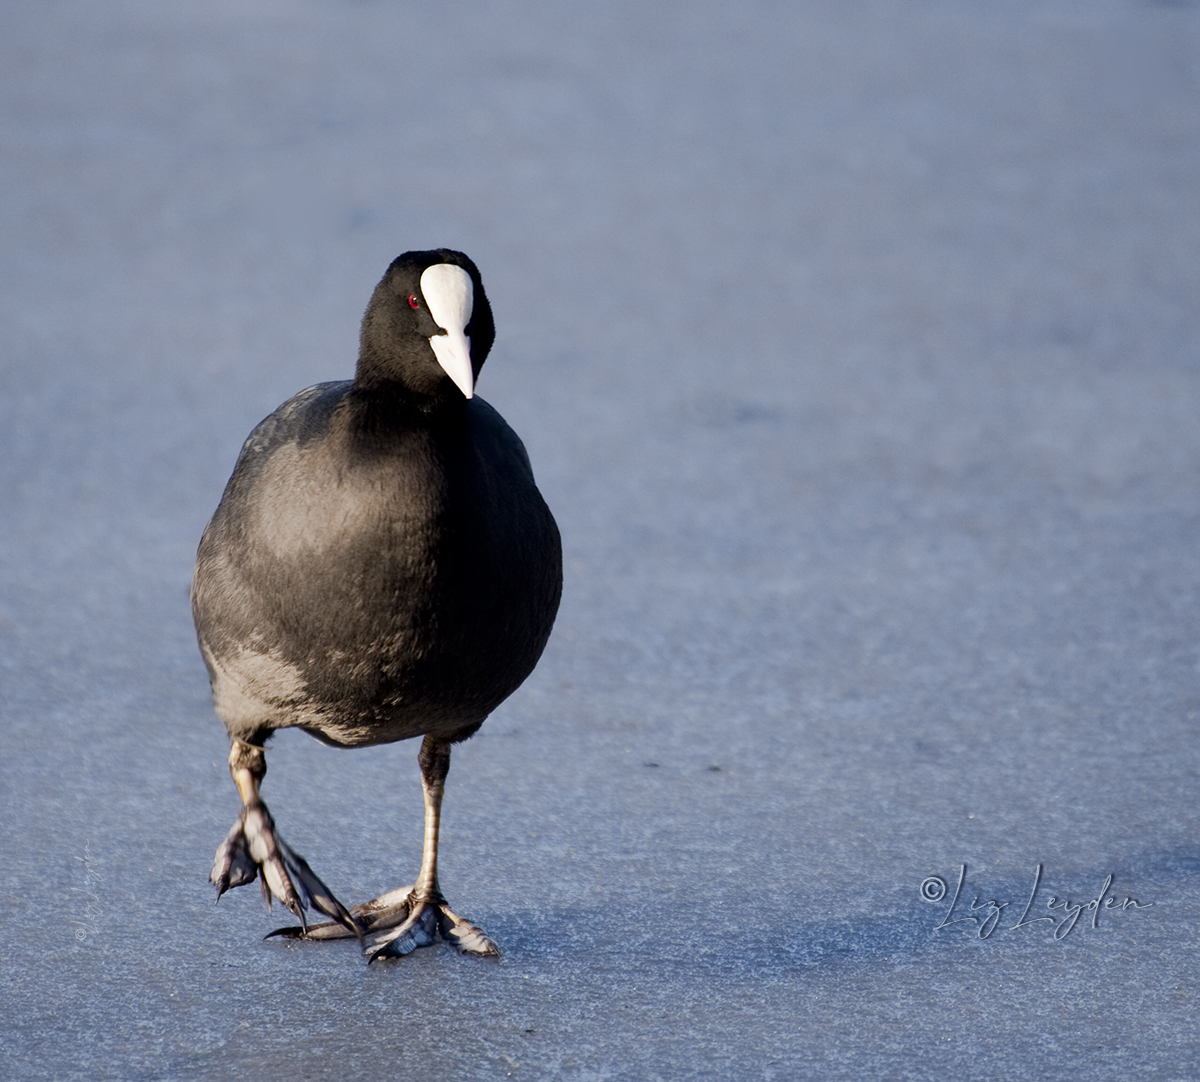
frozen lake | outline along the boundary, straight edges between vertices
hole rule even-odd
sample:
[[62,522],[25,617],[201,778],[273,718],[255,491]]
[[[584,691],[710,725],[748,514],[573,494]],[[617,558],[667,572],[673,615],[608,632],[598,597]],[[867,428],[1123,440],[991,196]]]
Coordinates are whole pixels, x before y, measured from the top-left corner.
[[[335,0],[41,2],[0,12],[0,667],[5,809],[1,1075],[14,1079],[745,1079],[1197,1078],[1200,890],[1200,6],[1184,2],[757,2],[392,4]],[[496,964],[441,947],[366,968],[353,945],[262,941],[280,923],[249,886],[213,904],[207,871],[239,807],[186,600],[195,548],[250,427],[304,385],[352,375],[359,319],[376,280],[405,248],[461,248],[481,267],[499,333],[478,389],[520,433],[563,534],[567,577],[559,622],[538,671],[454,757],[444,809],[442,887],[506,952]],[[417,742],[348,752],[288,731],[273,744],[264,792],[284,836],[350,904],[413,880],[422,844]]]

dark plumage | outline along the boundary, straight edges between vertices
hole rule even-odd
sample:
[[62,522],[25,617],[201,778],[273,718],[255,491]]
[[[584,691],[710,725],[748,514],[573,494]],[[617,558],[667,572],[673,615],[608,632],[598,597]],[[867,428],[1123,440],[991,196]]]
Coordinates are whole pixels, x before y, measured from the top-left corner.
[[[474,381],[495,337],[491,312],[476,266],[458,251],[409,252],[394,261],[376,288],[363,318],[356,379],[313,386],[288,401],[256,427],[245,443],[223,498],[200,543],[192,591],[193,612],[219,715],[233,740],[230,767],[245,808],[218,851],[212,877],[219,894],[263,875],[263,886],[302,919],[309,904],[338,922],[289,930],[313,938],[365,934],[370,955],[399,954],[433,941],[438,931],[471,953],[497,953],[484,934],[448,909],[437,885],[437,834],[442,790],[452,743],[468,738],[533,669],[549,636],[561,593],[561,552],[557,526],[536,487],[523,443],[495,410],[473,395]],[[278,835],[258,791],[266,769],[263,745],[274,730],[296,725],[330,745],[359,747],[424,735],[420,758],[426,798],[426,842],[418,883],[348,911]]]

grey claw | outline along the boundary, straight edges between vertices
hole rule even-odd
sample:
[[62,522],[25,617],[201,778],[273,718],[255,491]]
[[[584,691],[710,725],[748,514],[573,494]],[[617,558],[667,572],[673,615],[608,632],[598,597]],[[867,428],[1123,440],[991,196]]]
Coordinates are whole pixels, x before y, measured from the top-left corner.
[[[292,882],[295,883],[303,898],[302,907],[310,906],[340,924],[361,940],[362,934],[361,930],[346,908],[337,899],[301,856],[290,849],[281,839],[277,838],[278,847]],[[302,912],[298,914],[305,923]]]
[[409,885],[386,893],[376,898],[355,907],[351,912],[357,924],[367,933],[377,928],[393,928],[403,923],[411,915],[413,886]]
[[217,900],[228,890],[254,881],[258,874],[258,868],[249,854],[244,833],[244,812],[238,819],[216,852],[213,868],[209,878],[217,889]]
[[[392,891],[350,909],[350,917],[363,934],[369,934],[374,928],[391,928],[403,923],[411,911],[410,896],[414,887],[409,885]],[[336,922],[323,922],[305,927],[293,926],[276,929],[264,938],[281,937],[320,940],[349,938],[353,935],[344,924]]]
[[309,925],[281,927],[267,934],[264,939],[276,937],[311,940],[344,939],[355,938],[357,933],[348,929],[345,925],[337,922],[330,921]]
[[307,938],[310,932],[317,927],[322,927],[318,925],[311,928],[303,926],[289,926],[278,928],[268,933],[263,937],[264,941],[271,938],[277,937],[293,939]]
[[439,916],[439,927],[443,938],[455,945],[460,953],[499,958],[501,953],[497,945],[486,936],[480,928],[454,913],[445,906],[441,906]]
[[[306,909],[312,908],[331,918],[361,941],[363,932],[346,909],[300,855],[296,853],[275,833],[273,821],[264,804],[256,803],[245,807],[217,852],[210,878],[216,887],[218,900],[225,891],[251,882],[261,874],[261,887],[269,909],[273,895],[301,921],[300,935],[307,935]],[[279,934],[291,934],[292,929],[281,929]],[[324,933],[312,938],[329,938]]]
[[400,926],[391,930],[371,937],[365,951],[370,963],[383,958],[394,958],[401,957],[420,947],[432,945],[436,940],[438,925],[437,912],[434,907],[426,905],[419,908]]

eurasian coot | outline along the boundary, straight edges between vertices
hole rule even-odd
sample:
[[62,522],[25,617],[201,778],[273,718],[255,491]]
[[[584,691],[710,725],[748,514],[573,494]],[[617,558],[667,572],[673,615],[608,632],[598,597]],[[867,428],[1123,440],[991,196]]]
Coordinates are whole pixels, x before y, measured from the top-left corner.
[[[211,878],[219,893],[261,877],[265,897],[273,894],[303,921],[296,933],[315,938],[358,935],[372,957],[403,954],[442,935],[467,952],[494,956],[497,947],[477,928],[452,912],[439,891],[437,869],[439,813],[452,744],[468,738],[535,667],[550,633],[561,595],[561,547],[556,523],[537,489],[523,443],[495,410],[473,394],[475,380],[495,337],[492,315],[476,265],[460,252],[444,250],[408,252],[393,262],[373,293],[363,321],[355,380],[315,385],[289,400],[252,430],[199,548],[191,597],[198,639],[210,675],[217,712],[233,740],[229,766],[245,807],[217,853]],[[360,747],[424,736],[419,755],[426,809],[423,859],[417,882],[348,911],[302,859],[283,842],[258,791],[266,770],[264,744],[274,731],[293,725],[337,747]],[[304,914],[310,904],[336,923],[308,926]]]

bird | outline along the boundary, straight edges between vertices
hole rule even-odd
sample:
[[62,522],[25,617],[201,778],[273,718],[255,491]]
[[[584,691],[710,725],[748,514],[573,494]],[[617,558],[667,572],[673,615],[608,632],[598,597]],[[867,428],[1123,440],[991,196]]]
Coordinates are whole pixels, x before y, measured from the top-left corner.
[[[474,394],[475,382],[496,336],[492,312],[476,264],[460,251],[408,251],[392,261],[366,305],[354,379],[316,384],[290,398],[251,431],[198,549],[190,597],[199,645],[210,678],[215,709],[231,740],[229,768],[243,805],[237,820],[217,850],[210,878],[220,896],[258,878],[268,907],[273,894],[302,924],[273,933],[313,939],[357,937],[369,960],[397,957],[445,938],[465,954],[498,956],[499,948],[482,930],[450,909],[438,885],[438,843],[442,798],[453,745],[473,736],[489,714],[531,674],[550,636],[562,593],[562,559],[559,529],[536,485],[524,444],[496,410]],[[416,881],[348,910],[281,836],[261,795],[268,737],[293,726],[336,748],[361,748],[422,736],[418,755],[426,811],[422,861]],[[331,920],[310,925],[310,907]]]

